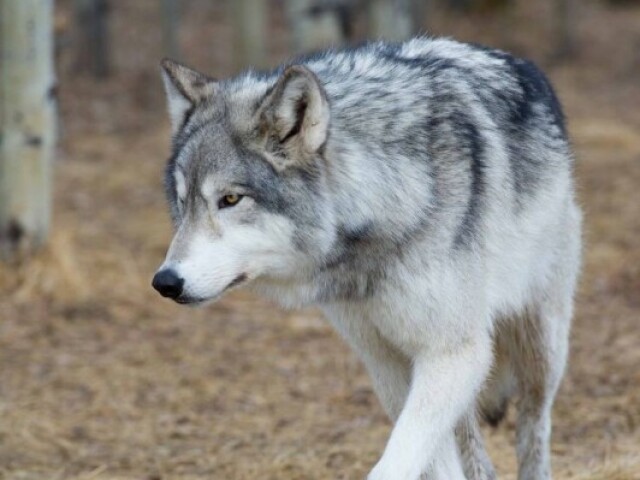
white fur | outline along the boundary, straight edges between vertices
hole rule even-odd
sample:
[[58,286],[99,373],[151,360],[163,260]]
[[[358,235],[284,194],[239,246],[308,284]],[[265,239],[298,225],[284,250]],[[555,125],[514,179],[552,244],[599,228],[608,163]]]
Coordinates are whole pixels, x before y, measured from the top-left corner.
[[[376,228],[390,234],[431,215],[429,210],[437,201],[470,193],[463,166],[441,160],[440,169],[457,168],[450,176],[428,172],[429,162],[415,162],[413,149],[400,150],[391,157],[376,142],[422,122],[432,97],[424,96],[424,105],[413,108],[420,86],[402,64],[382,61],[372,52],[311,60],[308,71],[321,72],[331,61],[332,75],[352,83],[326,82],[322,85],[329,98],[340,98],[329,107],[322,90],[303,73],[266,96],[278,95],[273,122],[285,136],[294,124],[297,101],[306,93],[308,105],[302,139],[308,152],[314,152],[325,142],[327,184],[321,186],[332,207],[311,206],[324,223],[318,230],[314,252],[303,254],[296,247],[294,219],[254,209],[250,197],[231,209],[218,210],[215,201],[229,187],[207,178],[201,186],[189,186],[176,176],[177,191],[199,188],[209,200],[208,213],[181,223],[162,268],[171,267],[184,279],[187,295],[203,300],[218,298],[238,275],[246,274],[255,289],[287,307],[318,305],[366,365],[380,400],[395,425],[384,452],[367,480],[416,480],[425,472],[429,479],[456,480],[471,474],[473,480],[490,479],[494,475],[483,451],[474,415],[476,398],[505,391],[487,380],[494,361],[493,346],[504,360],[493,365],[495,376],[516,377],[520,403],[517,439],[520,480],[549,480],[550,409],[565,365],[574,291],[579,268],[581,215],[574,200],[569,151],[564,139],[531,139],[531,146],[544,162],[535,194],[516,193],[505,133],[466,82],[456,82],[454,92],[482,136],[487,155],[483,171],[482,211],[477,226],[483,240],[455,250],[451,246],[466,205],[462,202],[436,219],[437,227],[402,244],[402,255],[384,263],[384,276],[373,295],[348,301],[318,299],[327,282],[316,262],[334,246],[336,225],[357,227],[374,218]],[[476,70],[483,81],[516,95],[522,87],[511,78],[503,78],[502,59],[448,40],[417,39],[403,44],[402,53],[407,60],[436,50],[442,59],[454,59],[466,68]],[[225,91],[229,102],[241,105],[229,114],[232,129],[255,128],[255,123],[246,119],[247,106],[265,94],[269,83],[284,81],[246,76]],[[365,101],[374,98],[381,81],[366,83],[364,77],[384,80],[389,95],[377,103]],[[479,452],[461,452],[456,444],[456,432],[464,432],[466,448],[476,448]],[[342,133],[362,121],[366,131],[353,138]],[[343,95],[348,85],[358,89],[357,95]],[[384,110],[384,121],[376,121],[376,108]],[[448,181],[444,188],[427,182]],[[525,206],[517,210],[517,194]]]
[[176,87],[166,71],[162,70],[162,77],[168,99],[167,106],[173,135],[177,134],[183,122],[186,112],[192,107],[192,103],[189,99],[182,95]]
[[233,280],[244,273],[249,281],[258,279],[267,272],[275,276],[288,274],[297,266],[291,262],[296,253],[289,241],[291,235],[292,227],[287,220],[275,215],[266,214],[261,229],[254,225],[234,225],[234,216],[240,214],[242,209],[250,209],[253,200],[245,197],[238,206],[229,211],[212,208],[209,222],[201,226],[195,231],[187,231],[183,226],[177,232],[167,254],[167,258],[161,269],[168,268],[173,269],[180,277],[185,279],[184,291],[188,296],[205,301],[216,300]]

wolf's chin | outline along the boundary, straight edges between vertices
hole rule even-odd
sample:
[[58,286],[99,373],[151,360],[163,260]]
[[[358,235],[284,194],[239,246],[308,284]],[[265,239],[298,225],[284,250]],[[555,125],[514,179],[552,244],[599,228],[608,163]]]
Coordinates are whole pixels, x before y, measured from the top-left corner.
[[209,298],[195,297],[180,297],[175,299],[174,301],[179,304],[195,308],[196,307],[200,307],[214,302],[219,299],[221,295],[217,295]]

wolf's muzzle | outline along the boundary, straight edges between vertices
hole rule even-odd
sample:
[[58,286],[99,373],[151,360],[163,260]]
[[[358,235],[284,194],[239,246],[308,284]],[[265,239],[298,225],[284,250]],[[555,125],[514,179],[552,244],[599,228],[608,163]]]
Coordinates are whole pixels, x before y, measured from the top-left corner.
[[171,269],[162,269],[155,274],[151,285],[164,297],[175,299],[179,297],[182,293],[184,284],[184,279],[179,277],[175,271]]

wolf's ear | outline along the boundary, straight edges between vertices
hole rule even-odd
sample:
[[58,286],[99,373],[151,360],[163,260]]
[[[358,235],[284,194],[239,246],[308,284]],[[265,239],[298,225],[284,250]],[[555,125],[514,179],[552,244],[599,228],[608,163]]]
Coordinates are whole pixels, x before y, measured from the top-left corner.
[[167,97],[168,107],[172,128],[172,133],[176,135],[186,122],[190,114],[198,103],[215,94],[217,83],[214,79],[178,63],[168,59],[164,59],[161,63],[162,76],[165,87]]
[[272,90],[265,98],[259,110],[261,129],[267,132],[270,136],[275,137],[281,146],[286,148],[293,147],[302,155],[316,153],[324,144],[327,138],[330,116],[329,104],[324,90],[315,74],[305,67],[300,65],[295,65],[287,68],[283,73]]

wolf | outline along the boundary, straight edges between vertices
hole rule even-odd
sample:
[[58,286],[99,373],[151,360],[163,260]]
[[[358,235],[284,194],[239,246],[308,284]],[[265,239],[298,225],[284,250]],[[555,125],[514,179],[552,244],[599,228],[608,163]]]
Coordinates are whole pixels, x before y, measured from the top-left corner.
[[182,304],[196,305],[217,300],[228,291],[246,286],[290,309],[316,305],[364,362],[379,400],[395,425],[381,457],[368,476],[368,480],[491,479],[496,474],[484,449],[476,412],[495,424],[503,415],[510,397],[517,396],[517,455],[520,480],[551,479],[550,455],[551,411],[568,356],[568,339],[581,254],[581,213],[575,199],[573,157],[560,104],[548,80],[533,63],[498,50],[439,38],[420,37],[398,44],[378,42],[296,58],[270,71],[248,71],[221,81],[167,59],[161,63],[172,129],[172,154],[166,168],[165,185],[175,232],[164,261],[151,282],[160,294]]

